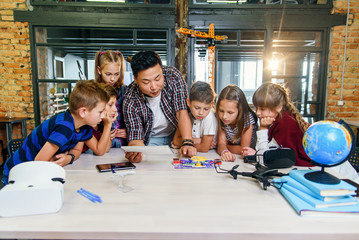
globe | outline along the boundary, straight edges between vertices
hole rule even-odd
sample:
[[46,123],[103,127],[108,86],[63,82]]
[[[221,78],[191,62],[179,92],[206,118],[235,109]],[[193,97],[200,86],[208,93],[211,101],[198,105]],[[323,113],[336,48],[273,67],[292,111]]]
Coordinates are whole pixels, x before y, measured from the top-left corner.
[[342,162],[349,155],[351,148],[352,143],[350,134],[346,128],[342,125],[333,121],[326,120],[322,121],[319,121],[311,125],[304,134],[302,143],[305,151],[309,158],[320,165],[328,166],[335,165]]
[[325,120],[323,121],[319,121],[313,124],[308,128],[303,137],[302,142],[304,150],[308,156],[317,165],[322,167],[322,170],[317,172],[307,173],[305,177],[310,180],[313,181],[326,184],[336,184],[340,180],[324,171],[324,167],[330,167],[335,166],[347,160],[351,155],[353,151],[352,144],[353,146],[352,140],[354,135],[353,132],[345,122],[341,120],[340,124],[333,121]]

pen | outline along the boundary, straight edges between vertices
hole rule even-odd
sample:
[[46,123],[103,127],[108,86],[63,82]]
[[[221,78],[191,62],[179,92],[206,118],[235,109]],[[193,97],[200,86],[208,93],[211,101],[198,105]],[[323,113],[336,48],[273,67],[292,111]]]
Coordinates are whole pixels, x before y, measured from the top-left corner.
[[97,195],[86,190],[82,188],[79,188],[81,189],[77,191],[81,191],[79,192],[83,193],[88,196],[89,196],[94,200],[98,202],[102,203],[102,201],[100,197],[100,196]]
[[77,190],[77,194],[78,193],[91,201],[95,203],[96,203],[96,200],[94,198],[87,194],[79,190]]
[[102,201],[100,197],[100,196],[97,195],[86,190],[82,188],[80,188],[80,191],[90,196],[97,201],[101,203],[102,203]]

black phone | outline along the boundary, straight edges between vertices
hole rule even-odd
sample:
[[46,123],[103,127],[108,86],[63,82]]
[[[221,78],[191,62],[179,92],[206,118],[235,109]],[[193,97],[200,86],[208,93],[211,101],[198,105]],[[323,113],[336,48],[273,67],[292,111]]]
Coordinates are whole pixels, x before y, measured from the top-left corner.
[[136,167],[133,163],[129,162],[119,162],[121,163],[116,163],[100,164],[96,165],[96,169],[97,168],[99,172],[108,172],[114,170],[122,170],[135,169]]

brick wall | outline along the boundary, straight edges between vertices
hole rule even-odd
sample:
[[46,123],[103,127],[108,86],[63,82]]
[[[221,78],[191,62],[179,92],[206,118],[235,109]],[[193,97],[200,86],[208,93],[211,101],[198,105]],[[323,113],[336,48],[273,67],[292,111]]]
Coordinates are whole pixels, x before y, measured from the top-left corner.
[[[332,29],[331,39],[331,43],[329,59],[328,86],[327,108],[326,117],[329,119],[346,119],[359,120],[359,20],[359,0],[351,0],[350,7],[349,24],[348,28],[346,58],[345,71],[343,81],[343,90],[341,90],[342,86],[342,76],[344,56],[345,38],[345,26],[337,26]],[[334,2],[334,7],[331,13],[338,14],[343,14],[347,13],[347,1],[343,0],[338,0]],[[343,105],[339,106],[337,101],[340,101],[341,91],[343,96]]]
[[[11,108],[13,113],[13,117],[26,117],[33,118],[32,78],[31,73],[30,44],[28,23],[14,22],[13,11],[15,9],[27,9],[27,7],[24,0],[0,0],[0,117],[4,117],[8,109]],[[21,133],[20,124],[13,125],[13,138],[21,138]],[[2,123],[0,126],[0,138],[6,145],[6,134],[5,127]],[[34,128],[34,121],[30,120],[28,123],[28,133]],[[3,161],[1,156],[0,161],[1,163]]]

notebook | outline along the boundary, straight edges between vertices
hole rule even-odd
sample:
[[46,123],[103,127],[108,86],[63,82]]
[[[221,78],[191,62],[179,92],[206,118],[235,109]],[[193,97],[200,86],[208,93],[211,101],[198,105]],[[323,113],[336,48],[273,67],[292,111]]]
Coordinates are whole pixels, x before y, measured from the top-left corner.
[[308,203],[289,191],[285,188],[281,187],[279,190],[281,193],[291,205],[297,213],[301,216],[354,216],[358,216],[359,210],[359,205],[358,203],[354,205],[344,206],[331,207],[325,208],[316,208],[312,206]]
[[289,176],[283,176],[283,177],[275,179],[272,180],[275,182],[284,182],[288,185],[297,189],[319,200],[324,201],[331,201],[344,197],[342,196],[321,196],[318,194],[314,192],[307,187],[302,184],[296,180]]
[[309,180],[304,177],[305,174],[308,173],[316,171],[317,170],[300,170],[294,169],[289,172],[289,176],[296,180],[308,188],[316,194],[322,196],[334,196],[355,195],[356,193],[356,187],[342,180],[337,184],[325,184],[314,182]]

